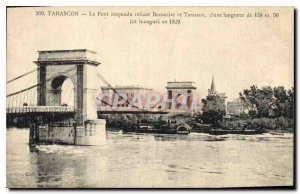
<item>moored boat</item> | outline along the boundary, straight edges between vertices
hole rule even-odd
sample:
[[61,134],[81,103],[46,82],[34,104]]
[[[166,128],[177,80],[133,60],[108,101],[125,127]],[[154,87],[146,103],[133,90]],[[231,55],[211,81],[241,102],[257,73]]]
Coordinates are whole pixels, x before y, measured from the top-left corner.
[[128,133],[126,132],[144,133],[148,133],[167,134],[177,134],[186,135],[190,133],[191,129],[192,128],[188,125],[186,124],[183,124],[179,125],[172,127],[169,125],[163,125],[158,128],[159,127],[155,127],[148,125],[137,125],[129,127],[124,128],[123,131],[123,132]]
[[204,124],[200,123],[196,123],[194,124],[193,125],[193,126],[191,130],[191,132],[204,133],[208,133],[213,128],[211,124]]

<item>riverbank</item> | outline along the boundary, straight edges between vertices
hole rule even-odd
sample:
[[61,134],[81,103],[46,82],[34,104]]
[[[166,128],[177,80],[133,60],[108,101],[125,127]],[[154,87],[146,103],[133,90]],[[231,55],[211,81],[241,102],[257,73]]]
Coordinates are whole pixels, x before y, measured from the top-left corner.
[[106,118],[108,128],[129,129],[137,129],[141,126],[147,126],[147,128],[161,129],[165,129],[166,127],[171,125],[176,126],[186,124],[191,127],[191,132],[206,133],[210,133],[210,131],[218,129],[227,131],[226,133],[238,133],[242,134],[246,131],[245,133],[252,134],[258,134],[263,132],[284,133],[294,133],[294,120],[282,117],[276,118],[249,118],[245,119],[239,118],[226,118],[222,120],[219,124],[214,126],[213,124],[205,123],[202,122],[199,116],[179,115],[172,116],[168,115],[142,115],[126,114],[124,115],[104,115],[105,120]]

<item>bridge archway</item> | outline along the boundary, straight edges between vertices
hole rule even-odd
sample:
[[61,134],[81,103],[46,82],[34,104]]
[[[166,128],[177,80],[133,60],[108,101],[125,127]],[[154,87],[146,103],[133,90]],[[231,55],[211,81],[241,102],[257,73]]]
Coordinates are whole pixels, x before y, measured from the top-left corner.
[[96,52],[85,49],[81,49],[79,50],[67,50],[45,51],[39,51],[39,60],[34,62],[38,65],[38,106],[62,106],[62,87],[67,80],[71,81],[74,87],[74,102],[75,118],[79,123],[89,119],[97,119],[97,101],[98,81],[96,80],[97,76],[97,67],[100,63],[94,60]]
[[50,103],[57,106],[68,106],[74,108],[75,100],[74,90],[74,86],[72,78],[65,75],[60,75],[52,79],[51,83],[51,87],[53,92],[52,95],[53,103]]
[[74,108],[75,100],[74,89],[74,85],[70,78],[67,78],[63,83],[61,89],[62,93],[61,91],[61,104],[62,106],[66,105],[70,107]]

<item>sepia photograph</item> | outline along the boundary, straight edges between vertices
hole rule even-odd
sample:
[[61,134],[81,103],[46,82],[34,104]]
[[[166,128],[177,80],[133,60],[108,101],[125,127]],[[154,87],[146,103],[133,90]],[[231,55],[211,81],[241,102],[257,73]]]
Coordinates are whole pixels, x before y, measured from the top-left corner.
[[198,6],[138,7],[128,6],[63,7],[57,6],[35,7],[8,7],[6,11],[7,40],[6,45],[6,96],[6,187],[11,189],[38,188],[110,188],[114,189],[129,188],[184,188],[188,189],[245,188],[293,188],[295,184],[295,82],[294,26],[295,10],[292,6],[271,7],[204,7]]

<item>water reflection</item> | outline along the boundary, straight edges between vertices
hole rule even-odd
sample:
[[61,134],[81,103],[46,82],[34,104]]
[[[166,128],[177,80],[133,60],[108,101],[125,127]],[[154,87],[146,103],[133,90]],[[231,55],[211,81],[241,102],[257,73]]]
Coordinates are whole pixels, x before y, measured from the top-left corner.
[[30,148],[28,144],[28,130],[7,130],[7,183],[9,187],[78,187],[82,188],[89,187],[199,187],[243,186],[286,185],[292,184],[293,168],[293,134],[274,135],[270,134],[256,135],[231,135],[213,136],[206,134],[193,133],[189,135],[164,134],[144,134],[124,133],[116,130],[107,132],[107,144],[103,146],[75,146],[43,145]]

